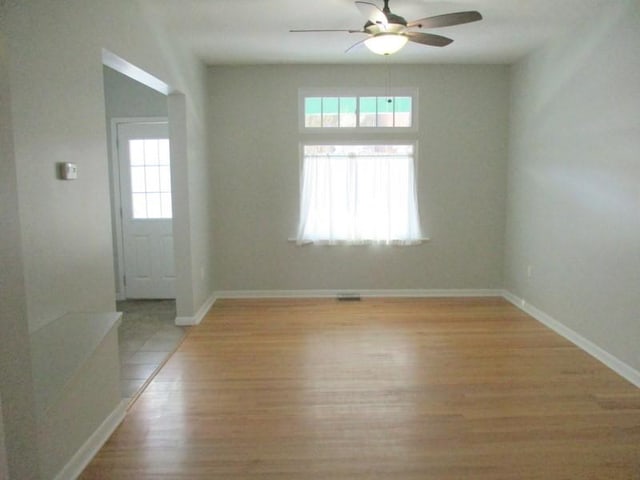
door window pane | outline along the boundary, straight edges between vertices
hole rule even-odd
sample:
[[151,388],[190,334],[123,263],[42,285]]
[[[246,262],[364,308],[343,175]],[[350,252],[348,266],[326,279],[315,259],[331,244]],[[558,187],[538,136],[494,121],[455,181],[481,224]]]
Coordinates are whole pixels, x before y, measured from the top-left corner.
[[158,142],[158,150],[159,162],[158,160],[159,165],[168,166],[170,165],[170,145],[168,139],[160,139]]
[[129,141],[130,172],[132,203],[132,214],[134,219],[172,219],[170,161],[169,154],[169,141],[165,139],[135,139]]
[[144,165],[144,157],[145,159],[144,150],[144,140],[130,140],[129,145],[129,150],[130,162],[131,166]]

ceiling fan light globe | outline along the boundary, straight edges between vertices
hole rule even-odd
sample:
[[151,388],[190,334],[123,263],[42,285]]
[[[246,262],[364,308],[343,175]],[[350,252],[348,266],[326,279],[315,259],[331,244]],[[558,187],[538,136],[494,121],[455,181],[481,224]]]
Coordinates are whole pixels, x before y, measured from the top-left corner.
[[380,33],[369,38],[364,42],[368,49],[374,53],[380,55],[390,55],[395,53],[404,47],[408,40],[407,36],[401,34],[391,33]]

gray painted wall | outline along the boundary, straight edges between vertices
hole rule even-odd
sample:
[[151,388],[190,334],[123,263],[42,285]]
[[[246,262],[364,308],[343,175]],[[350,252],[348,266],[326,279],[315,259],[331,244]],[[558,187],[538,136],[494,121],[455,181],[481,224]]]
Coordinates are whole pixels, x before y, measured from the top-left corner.
[[3,419],[2,409],[1,394],[0,397],[0,478],[4,479],[8,478],[9,474],[8,467],[8,460],[6,448],[5,443],[4,420]]
[[529,57],[513,68],[513,81],[505,282],[506,288],[637,370],[640,366],[640,50],[640,1],[623,1],[612,11],[598,13],[598,18],[571,37]]
[[108,128],[112,118],[123,117],[166,117],[168,114],[166,95],[158,92],[106,66],[103,67],[105,102],[107,124]]
[[419,91],[419,127],[418,194],[423,228],[432,241],[419,246],[405,247],[299,247],[286,240],[296,233],[299,208],[299,168],[298,91],[299,87],[386,87],[388,71],[384,65],[376,66],[283,66],[215,67],[209,69],[211,159],[213,168],[216,290],[387,289],[480,289],[501,288],[509,105],[509,69],[503,66],[392,66],[389,85],[399,87],[417,87]]

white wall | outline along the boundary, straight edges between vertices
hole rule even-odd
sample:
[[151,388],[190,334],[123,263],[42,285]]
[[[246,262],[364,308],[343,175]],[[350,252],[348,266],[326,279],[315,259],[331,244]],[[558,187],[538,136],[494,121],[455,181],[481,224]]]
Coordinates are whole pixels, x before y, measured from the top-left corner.
[[[6,176],[3,158],[2,192],[8,191],[8,203],[2,202],[2,222],[8,222],[9,229],[2,228],[2,321],[0,334],[3,358],[5,342],[15,341],[6,352],[15,354],[0,375],[9,467],[24,465],[35,457],[35,445],[28,420],[33,414],[29,393],[31,388],[27,332],[36,330],[68,312],[85,311],[112,311],[115,307],[103,77],[102,52],[104,48],[164,81],[183,98],[186,146],[180,160],[185,177],[180,194],[185,198],[181,210],[187,268],[183,269],[189,297],[181,306],[184,315],[193,315],[211,293],[210,215],[203,212],[210,208],[209,188],[202,188],[202,178],[208,179],[208,164],[204,126],[206,120],[205,69],[194,57],[185,53],[162,30],[148,25],[137,1],[119,0],[104,2],[34,0],[27,2],[2,2],[0,14],[2,38],[6,39],[7,56],[2,57],[3,70],[7,71],[8,87],[0,89],[11,93],[2,112],[3,156],[14,153],[15,164],[9,162]],[[56,162],[76,162],[80,171],[78,181],[65,181],[56,179]],[[22,473],[11,473],[16,478],[32,478],[29,473],[38,469],[36,461]],[[193,279],[194,265],[202,266],[206,274]],[[97,409],[92,420],[96,428],[103,419]],[[24,398],[26,402],[12,412],[13,400]],[[9,286],[10,303],[4,304],[5,285]],[[5,147],[4,139],[8,134],[15,148]],[[197,288],[190,286],[195,279],[199,281]],[[17,389],[9,396],[4,394],[13,388]],[[5,269],[4,258],[10,259]]]
[[[202,176],[206,177],[206,139],[201,135],[205,118],[204,93],[204,68],[191,56],[179,50],[157,31],[146,24],[137,3],[123,0],[97,3],[76,0],[64,2],[28,2],[9,7],[6,28],[12,64],[10,70],[19,192],[23,235],[29,325],[31,331],[70,311],[113,310],[114,301],[111,230],[108,205],[109,200],[105,114],[101,52],[105,48],[164,81],[175,90],[187,96],[188,158],[181,159],[195,185]],[[210,270],[210,252],[200,248],[211,241],[197,236],[209,230],[209,217],[200,211],[200,205],[210,205],[206,189],[189,190],[185,185],[184,195],[193,207],[189,210],[190,240],[194,245],[191,261]],[[55,162],[72,161],[79,165],[79,180],[64,183],[55,178]],[[196,292],[189,300],[190,310],[196,310],[208,296],[203,292]]]
[[395,289],[484,289],[501,288],[509,103],[509,70],[502,66],[391,66],[390,86],[419,88],[419,134],[418,187],[422,224],[431,241],[420,246],[404,247],[299,247],[286,240],[295,235],[298,220],[299,192],[298,88],[303,87],[369,86],[384,87],[387,83],[387,67],[381,66],[285,66],[213,67],[209,69],[210,130],[213,177],[216,259],[216,290]]
[[37,444],[34,409],[33,388],[30,378],[31,367],[22,254],[20,234],[16,173],[11,124],[7,53],[4,35],[0,31],[0,395],[2,399],[2,421],[4,433],[4,448],[7,455],[6,462],[12,479],[36,479],[38,474],[37,449],[31,447]]
[[625,1],[612,10],[599,12],[595,19],[581,30],[520,62],[513,70],[513,80],[505,282],[509,290],[636,370],[640,369],[640,50],[640,0]]

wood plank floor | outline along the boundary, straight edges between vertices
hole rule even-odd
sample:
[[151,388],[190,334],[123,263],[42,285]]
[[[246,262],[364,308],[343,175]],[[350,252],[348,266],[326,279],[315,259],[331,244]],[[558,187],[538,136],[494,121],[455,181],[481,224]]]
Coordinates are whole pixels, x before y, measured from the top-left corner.
[[338,302],[334,300],[219,300],[200,326],[191,329],[184,342],[134,404],[122,424],[84,472],[81,479],[267,479],[271,480],[454,479],[608,479],[640,480],[640,390],[556,334],[501,299],[365,299],[361,302]]

